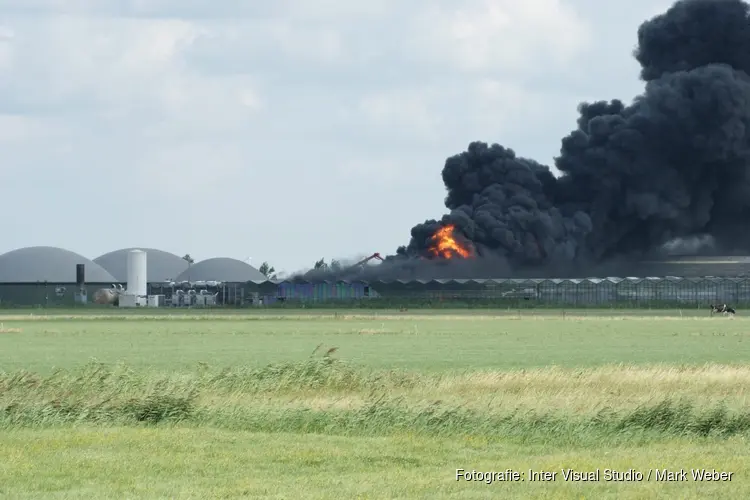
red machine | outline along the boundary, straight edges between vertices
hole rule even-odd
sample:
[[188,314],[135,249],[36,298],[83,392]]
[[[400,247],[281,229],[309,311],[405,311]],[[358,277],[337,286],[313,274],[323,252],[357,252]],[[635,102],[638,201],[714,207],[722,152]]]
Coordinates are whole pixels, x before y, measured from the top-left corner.
[[368,262],[373,259],[377,259],[381,261],[384,261],[380,254],[376,252],[368,257],[356,263],[348,268],[347,270],[352,270],[358,267],[363,266]]

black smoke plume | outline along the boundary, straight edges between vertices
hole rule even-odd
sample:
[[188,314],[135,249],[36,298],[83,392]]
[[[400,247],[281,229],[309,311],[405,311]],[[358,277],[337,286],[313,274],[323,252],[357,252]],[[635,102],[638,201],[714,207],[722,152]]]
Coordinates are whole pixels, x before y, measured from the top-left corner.
[[[457,278],[560,275],[574,273],[582,277],[627,268],[627,263],[653,254],[670,242],[709,239],[721,250],[750,251],[750,24],[748,4],[737,0],[683,0],[639,27],[635,57],[641,65],[645,90],[628,105],[618,100],[581,103],[577,128],[562,140],[561,151],[554,164],[562,175],[556,178],[548,167],[515,155],[514,151],[499,145],[473,141],[464,152],[447,159],[441,175],[448,192],[444,203],[450,211],[439,220],[429,220],[412,228],[410,243],[372,272],[383,278],[453,277]],[[459,238],[476,248],[476,259],[436,259],[429,251],[431,235],[445,224],[454,224]]]

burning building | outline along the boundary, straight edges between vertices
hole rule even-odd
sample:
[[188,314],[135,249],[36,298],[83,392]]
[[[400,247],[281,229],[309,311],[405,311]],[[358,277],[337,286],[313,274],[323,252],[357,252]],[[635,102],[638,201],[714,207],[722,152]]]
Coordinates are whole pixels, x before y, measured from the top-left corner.
[[[395,258],[459,261],[473,258],[491,274],[502,271],[506,276],[528,270],[547,277],[574,268],[587,275],[601,263],[641,260],[673,239],[709,234],[721,250],[750,252],[750,69],[750,9],[740,0],[683,0],[639,26],[636,55],[645,89],[629,105],[619,100],[581,103],[576,127],[561,141],[561,151],[554,164],[561,175],[556,178],[549,167],[516,155],[513,150],[497,144],[472,142],[466,151],[447,159],[442,171],[448,212],[440,221],[429,220],[412,228],[410,244],[399,248]],[[453,277],[464,277],[457,266]]]
[[473,250],[468,242],[459,242],[455,233],[455,225],[449,224],[439,228],[430,238],[431,244],[427,249],[432,256],[445,259],[460,258],[469,258],[474,256]]

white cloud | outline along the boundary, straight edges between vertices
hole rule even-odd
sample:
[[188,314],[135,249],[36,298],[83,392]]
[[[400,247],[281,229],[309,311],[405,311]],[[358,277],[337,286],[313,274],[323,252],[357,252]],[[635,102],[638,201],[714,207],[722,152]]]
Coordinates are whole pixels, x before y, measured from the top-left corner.
[[[99,135],[107,134],[116,148],[123,148],[129,152],[112,160],[116,164],[133,157],[132,147],[138,154],[128,169],[133,175],[143,175],[165,194],[168,183],[183,195],[188,190],[199,191],[207,189],[206,176],[190,173],[210,166],[215,174],[230,171],[237,159],[228,160],[220,154],[210,153],[187,141],[211,141],[242,130],[263,107],[262,95],[252,75],[215,76],[199,74],[185,63],[184,57],[193,44],[209,31],[198,22],[175,19],[129,19],[53,16],[34,21],[26,18],[17,20],[14,38],[8,42],[13,62],[6,71],[10,77],[0,88],[5,92],[0,106],[15,114],[6,116],[5,122],[14,123],[13,132],[4,140],[47,141],[52,137],[65,137],[66,150],[78,150]],[[116,174],[91,163],[89,173],[104,177]],[[24,118],[23,111],[32,113]]]
[[[370,209],[368,217],[377,217],[387,245],[407,243],[410,226],[443,202],[439,190],[442,161],[472,140],[514,140],[522,135],[523,125],[538,120],[549,100],[539,82],[560,77],[587,48],[589,27],[563,0],[489,0],[396,2],[392,0],[344,3],[332,0],[280,0],[276,2],[177,0],[0,0],[0,143],[5,149],[0,168],[20,203],[31,189],[53,198],[60,182],[76,176],[65,196],[70,210],[87,211],[88,198],[123,190],[148,201],[151,211],[170,218],[170,237],[161,224],[136,222],[131,211],[114,206],[107,220],[112,225],[87,237],[91,255],[149,240],[155,246],[190,248],[195,255],[233,254],[232,247],[252,248],[252,255],[266,255],[282,267],[299,267],[307,254],[293,242],[315,239],[316,223],[340,214],[342,230],[317,243],[316,251],[339,255],[371,250],[380,236],[364,232],[358,213],[341,214],[340,203],[362,203],[367,195],[383,200],[400,195],[404,200]],[[57,224],[44,222],[45,200],[14,221],[50,238],[47,244],[75,247]],[[28,244],[30,236],[5,230],[0,220],[0,234],[17,234],[0,252]],[[195,241],[193,227],[211,228],[217,234],[212,241]],[[258,240],[250,235],[267,233],[282,224],[295,232]],[[204,204],[183,217],[172,217],[176,205]],[[360,238],[367,238],[368,249],[355,248]],[[434,190],[415,193],[415,185]]]
[[417,19],[415,42],[420,52],[435,61],[447,61],[463,71],[480,71],[508,72],[534,70],[540,66],[556,65],[562,66],[568,63],[583,50],[589,41],[590,31],[585,22],[571,9],[560,0],[532,0],[521,2],[510,0],[468,0],[458,9],[450,2],[450,7],[437,4],[426,9]]
[[478,80],[474,85],[472,94],[476,96],[474,113],[480,129],[493,130],[497,133],[505,133],[515,125],[513,121],[520,120],[531,124],[543,120],[543,116],[547,109],[549,98],[510,80],[499,80],[488,78]]
[[406,88],[384,93],[377,93],[364,96],[359,105],[362,116],[374,126],[382,131],[389,130],[393,133],[397,133],[402,137],[431,141],[436,141],[439,137],[442,119],[435,105],[445,92],[438,89],[427,87],[419,87],[417,88]]
[[311,29],[288,22],[270,22],[266,32],[283,53],[289,56],[317,62],[334,62],[343,56],[345,43],[339,33],[332,29]]
[[402,181],[409,173],[408,165],[398,161],[392,157],[384,158],[361,157],[346,160],[338,164],[337,168],[337,172],[343,184],[347,182],[359,182],[365,179],[369,185],[377,184],[387,186],[392,183]]
[[427,77],[422,84],[377,91],[367,95],[359,102],[363,117],[381,130],[389,129],[412,139],[435,143],[447,139],[454,131],[456,110],[464,110],[462,130],[482,130],[500,133],[542,117],[544,97],[523,82],[538,77],[546,78],[551,73],[567,72],[566,67],[587,48],[591,35],[587,24],[571,9],[558,0],[534,0],[527,2],[516,2],[509,0],[469,0],[456,9],[454,3],[442,2],[424,4],[424,9],[411,19],[409,31],[404,35],[402,59],[418,62],[419,67],[433,69],[435,77]]
[[[34,137],[39,138],[50,138],[52,131],[48,123],[31,117],[20,115],[0,114],[0,144],[6,144],[22,142]],[[0,169],[8,166],[8,162],[0,162]]]
[[0,24],[0,73],[7,71],[10,69],[13,63],[13,55],[11,42],[14,36],[13,31],[7,27],[1,26]]
[[10,86],[15,92],[12,96],[42,108],[73,104],[64,112],[82,111],[81,101],[87,102],[85,108],[100,110],[125,104],[129,106],[172,106],[172,92],[186,74],[179,58],[202,31],[199,27],[189,22],[176,20],[134,20],[96,19],[64,16],[35,21],[23,19],[17,23],[16,38],[10,43],[14,61],[10,68],[12,75]]

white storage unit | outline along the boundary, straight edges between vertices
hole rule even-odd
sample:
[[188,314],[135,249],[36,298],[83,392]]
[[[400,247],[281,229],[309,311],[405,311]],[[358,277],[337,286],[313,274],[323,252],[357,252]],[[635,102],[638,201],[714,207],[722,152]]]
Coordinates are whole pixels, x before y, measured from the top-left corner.
[[165,296],[163,295],[149,295],[148,298],[148,307],[163,307],[165,304]]
[[146,296],[147,292],[147,253],[141,250],[131,250],[128,255],[127,286],[127,293],[137,296]]

